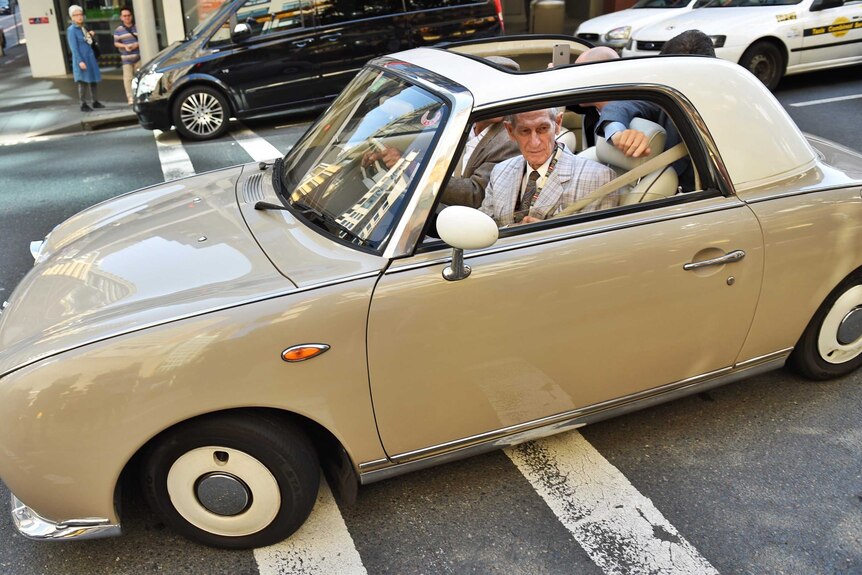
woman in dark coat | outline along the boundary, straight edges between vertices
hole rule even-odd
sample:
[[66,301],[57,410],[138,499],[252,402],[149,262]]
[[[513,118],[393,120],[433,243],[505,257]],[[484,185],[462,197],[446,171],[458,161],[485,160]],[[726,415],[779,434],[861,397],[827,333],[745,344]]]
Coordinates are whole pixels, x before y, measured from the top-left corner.
[[[74,79],[78,85],[79,94],[81,103],[81,111],[88,112],[95,108],[105,108],[98,100],[97,91],[97,83],[102,79],[93,47],[95,40],[95,32],[88,30],[84,25],[84,11],[79,5],[70,5],[69,10],[69,15],[72,21],[67,30],[67,41],[71,51],[72,67]],[[92,103],[92,108],[88,105],[86,96],[88,92]]]

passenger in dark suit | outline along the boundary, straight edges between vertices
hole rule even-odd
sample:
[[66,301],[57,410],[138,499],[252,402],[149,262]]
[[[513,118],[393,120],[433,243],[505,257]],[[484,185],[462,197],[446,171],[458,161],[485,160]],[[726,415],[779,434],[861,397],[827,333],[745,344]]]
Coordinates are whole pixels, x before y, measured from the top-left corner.
[[477,123],[471,128],[474,136],[480,138],[465,163],[464,154],[459,161],[454,173],[443,191],[442,202],[449,205],[462,205],[477,208],[482,204],[491,171],[498,163],[518,155],[519,151],[517,144],[511,140],[502,122],[503,117]]
[[[492,169],[499,163],[520,154],[517,144],[511,140],[503,124],[503,116],[477,122],[471,126],[470,138],[443,192],[441,200],[444,205],[460,205],[477,208],[482,204]],[[369,153],[363,163],[370,163],[376,160],[381,160],[388,169],[401,157],[401,151],[394,148],[387,148],[386,150]],[[485,59],[499,67],[515,72],[521,71],[519,65],[509,58],[498,56],[490,56]]]

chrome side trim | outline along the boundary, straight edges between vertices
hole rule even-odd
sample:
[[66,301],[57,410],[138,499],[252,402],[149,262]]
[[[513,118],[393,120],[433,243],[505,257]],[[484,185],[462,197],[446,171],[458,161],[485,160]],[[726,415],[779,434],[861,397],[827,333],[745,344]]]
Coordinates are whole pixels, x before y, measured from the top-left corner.
[[[544,245],[607,232],[632,228],[652,223],[666,221],[734,209],[744,208],[745,204],[739,201],[732,201],[732,203],[687,212],[648,217],[624,223],[609,224],[584,230],[573,231],[560,235],[550,237],[527,239],[522,241],[501,246],[494,246],[484,249],[472,251],[465,253],[465,258],[492,255],[514,250]],[[386,272],[387,275],[395,273],[437,265],[450,262],[451,253],[447,251],[443,256],[430,260],[400,266],[397,261],[392,264]],[[450,248],[445,244],[441,244],[441,250]]]
[[793,351],[794,347],[789,347],[784,349],[736,363],[734,369],[744,369],[757,364],[762,363],[781,358],[785,358]]
[[391,463],[390,460],[384,458],[358,464],[360,472],[372,471],[381,468],[388,466]]
[[797,190],[771,195],[764,197],[749,200],[745,200],[747,204],[756,204],[774,200],[817,193],[820,193],[834,191],[839,191],[856,187],[856,184],[846,184],[848,185],[827,186]]
[[782,350],[737,365],[686,379],[654,389],[549,417],[451,442],[393,456],[394,463],[386,467],[364,471],[360,468],[360,482],[364,485],[402,474],[537,439],[590,424],[724,385],[742,379],[777,369],[783,366],[790,351]]
[[121,535],[121,524],[113,524],[108,519],[96,518],[74,519],[61,522],[55,522],[44,518],[19,500],[12,493],[11,498],[11,509],[14,526],[20,534],[30,539],[43,540],[76,540],[102,538]]

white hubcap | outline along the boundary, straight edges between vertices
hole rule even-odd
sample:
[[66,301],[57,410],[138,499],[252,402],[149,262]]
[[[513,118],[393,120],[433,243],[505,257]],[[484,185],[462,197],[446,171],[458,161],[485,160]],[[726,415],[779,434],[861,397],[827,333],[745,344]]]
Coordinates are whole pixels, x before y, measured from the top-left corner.
[[[275,478],[261,462],[242,451],[218,446],[206,446],[187,452],[175,461],[168,473],[167,488],[171,503],[184,519],[204,531],[221,536],[244,536],[259,532],[271,523],[281,507],[280,492]],[[247,506],[241,512],[231,515],[217,514],[206,507],[199,498],[198,489],[201,482],[214,474],[235,478],[238,484],[244,484],[249,494]]]
[[862,285],[852,288],[840,296],[828,313],[821,327],[818,339],[818,351],[824,361],[834,364],[841,364],[853,359],[862,353],[862,337],[857,337],[854,341],[844,344],[840,343],[838,335],[842,323],[852,311],[862,305]]

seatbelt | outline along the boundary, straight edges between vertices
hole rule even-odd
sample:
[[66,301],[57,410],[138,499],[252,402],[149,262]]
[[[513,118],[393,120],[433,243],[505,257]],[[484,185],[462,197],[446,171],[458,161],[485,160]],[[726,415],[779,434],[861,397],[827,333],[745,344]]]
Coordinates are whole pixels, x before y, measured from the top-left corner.
[[679,159],[685,157],[688,153],[684,143],[680,143],[605,184],[590,195],[571,204],[561,211],[550,217],[554,218],[571,215],[578,212],[593,203],[602,199],[606,196],[622,187],[638,180],[663,166],[669,165]]

